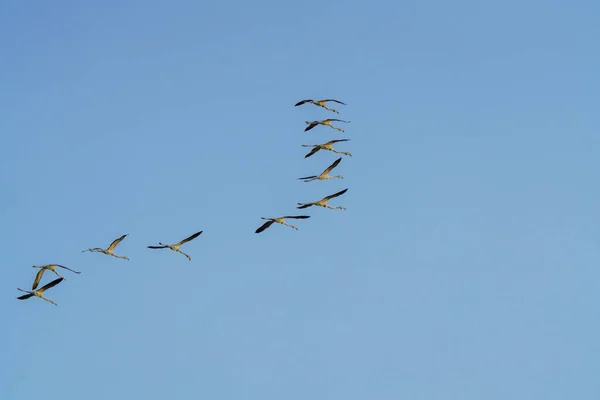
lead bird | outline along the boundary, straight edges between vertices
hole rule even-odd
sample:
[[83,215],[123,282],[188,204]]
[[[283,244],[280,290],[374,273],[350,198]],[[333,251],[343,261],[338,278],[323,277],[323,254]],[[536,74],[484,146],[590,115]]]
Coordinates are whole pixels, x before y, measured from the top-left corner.
[[340,142],[345,142],[351,140],[349,139],[340,139],[336,140],[332,140],[328,142],[323,144],[309,145],[302,145],[302,147],[311,147],[313,148],[309,153],[305,155],[305,159],[313,155],[320,150],[324,150],[331,151],[338,154],[344,154],[342,155],[352,156],[351,153],[347,152],[341,152],[334,149],[333,148],[333,144]]
[[341,162],[342,158],[340,157],[335,161],[325,170],[319,175],[298,178],[298,180],[304,180],[304,182],[309,182],[315,180],[325,180],[334,179],[336,178],[343,179],[343,175],[331,176],[328,174]]
[[192,235],[176,244],[172,245],[164,244],[160,242],[159,241],[159,246],[147,246],[148,248],[153,249],[160,249],[169,248],[169,249],[180,253],[187,257],[189,261],[191,261],[191,257],[185,253],[180,250],[179,247],[185,243],[190,241],[194,239],[200,235],[203,231],[198,231],[200,232],[195,233]]
[[326,104],[328,102],[335,102],[343,105],[347,105],[346,104],[340,101],[334,99],[330,99],[316,100],[308,99],[310,100],[303,100],[294,105],[296,106],[295,107],[302,105],[306,103],[310,103],[316,105],[316,106],[324,108],[333,112],[339,114],[339,111],[335,109],[327,107]]
[[59,283],[65,279],[63,278],[58,278],[39,289],[34,291],[29,291],[18,288],[16,289],[23,292],[29,293],[16,298],[20,300],[25,300],[35,296],[51,303],[57,306],[57,303],[43,296],[44,291],[51,288]]
[[277,218],[268,218],[262,217],[260,218],[264,220],[268,220],[268,221],[258,228],[255,232],[255,233],[259,233],[265,230],[270,227],[273,223],[277,223],[288,226],[296,230],[299,230],[296,226],[289,224],[285,222],[285,219],[305,219],[310,218],[310,216],[302,215],[298,216],[285,216]]
[[73,272],[77,274],[79,274],[82,272],[75,271],[69,268],[62,265],[56,264],[47,264],[49,265],[37,266],[33,266],[33,268],[40,268],[40,270],[36,275],[35,279],[32,285],[32,290],[36,289],[43,275],[46,270],[54,272],[59,278],[62,278],[66,280],[67,279],[63,277],[57,272],[56,267],[59,267]]
[[339,209],[346,210],[346,208],[342,206],[334,207],[331,206],[327,204],[328,201],[345,193],[348,189],[346,187],[346,189],[326,197],[316,202],[306,203],[298,203],[298,209],[302,209],[307,208],[313,206],[317,206],[332,209]]
[[320,125],[328,126],[341,132],[345,131],[341,128],[335,127],[330,123],[336,121],[347,123],[349,123],[352,121],[348,121],[337,119],[324,119],[326,120],[314,121],[305,121],[306,124],[308,124],[304,131],[308,131],[314,128],[315,126]]
[[81,251],[84,252],[88,251],[91,252],[101,252],[104,254],[112,256],[118,258],[129,260],[130,259],[126,256],[119,256],[114,254],[114,251],[115,247],[129,234],[124,234],[126,235],[123,235],[119,238],[113,241],[107,249],[97,248],[92,248],[87,250]]

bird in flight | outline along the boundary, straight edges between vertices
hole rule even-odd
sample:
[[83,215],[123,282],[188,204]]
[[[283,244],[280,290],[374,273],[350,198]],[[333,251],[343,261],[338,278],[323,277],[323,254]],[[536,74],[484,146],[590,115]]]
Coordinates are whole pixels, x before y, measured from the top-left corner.
[[333,112],[339,114],[338,110],[327,107],[326,103],[329,102],[335,102],[343,105],[347,105],[346,104],[340,101],[332,99],[316,100],[308,99],[310,100],[303,100],[294,105],[297,107],[306,103],[310,103],[320,107],[324,108]]
[[329,173],[330,172],[341,162],[342,158],[340,157],[335,161],[325,170],[319,175],[310,176],[306,177],[298,178],[300,180],[304,180],[304,182],[309,182],[315,180],[325,180],[332,179],[336,178],[343,179],[343,176],[339,175],[335,176],[330,176]]
[[298,228],[285,222],[285,219],[305,219],[310,218],[310,216],[302,215],[298,216],[286,216],[278,218],[269,218],[261,217],[261,219],[266,220],[268,221],[266,222],[255,231],[255,233],[259,233],[265,230],[270,227],[273,223],[277,223],[288,226],[294,229],[298,230]]
[[109,255],[118,258],[129,260],[130,259],[126,256],[119,256],[114,254],[114,251],[115,247],[129,234],[124,234],[126,235],[123,235],[119,238],[113,241],[107,249],[97,248],[92,248],[87,250],[81,251],[84,252],[88,251],[91,252],[101,252],[107,255]]
[[348,189],[345,189],[341,191],[326,197],[316,202],[306,203],[298,203],[298,209],[302,209],[307,208],[313,206],[317,206],[332,209],[339,209],[346,210],[346,208],[342,206],[334,207],[328,205],[327,203],[328,201],[345,193]]
[[171,245],[165,244],[159,242],[159,246],[147,246],[148,248],[153,249],[161,249],[168,248],[172,250],[180,253],[187,257],[189,261],[191,261],[191,257],[185,253],[180,250],[179,247],[185,243],[190,241],[194,239],[200,235],[203,231],[198,232],[192,235],[176,244]]
[[340,139],[336,140],[332,140],[328,142],[323,144],[309,145],[302,145],[302,147],[312,147],[312,149],[309,153],[305,155],[305,159],[311,156],[320,150],[326,150],[331,151],[338,154],[344,154],[342,155],[352,156],[351,153],[347,152],[340,152],[334,149],[333,148],[333,144],[340,142],[343,142],[351,140],[349,139]]
[[36,275],[35,279],[32,285],[32,290],[36,289],[45,271],[48,270],[53,272],[60,278],[62,278],[66,280],[67,279],[63,277],[57,272],[56,267],[59,267],[73,272],[77,274],[79,274],[82,272],[75,271],[62,265],[56,264],[47,264],[49,265],[39,266],[33,266],[33,268],[40,268],[40,270]]
[[28,299],[34,296],[40,298],[49,302],[57,306],[57,303],[51,300],[46,298],[43,294],[47,289],[51,288],[59,283],[65,279],[63,278],[57,278],[39,289],[34,291],[29,291],[18,288],[16,289],[28,294],[16,298],[22,300]]
[[352,121],[348,121],[337,119],[324,119],[326,120],[316,121],[305,121],[305,123],[309,125],[304,129],[305,133],[306,131],[310,130],[315,127],[315,126],[320,125],[328,126],[341,132],[345,132],[342,128],[338,128],[331,125],[331,122],[337,121],[342,122],[349,123]]

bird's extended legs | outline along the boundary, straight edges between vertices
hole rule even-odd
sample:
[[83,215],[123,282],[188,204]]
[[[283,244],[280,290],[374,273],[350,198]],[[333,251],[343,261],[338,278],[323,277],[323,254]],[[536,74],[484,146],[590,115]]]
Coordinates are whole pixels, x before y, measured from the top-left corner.
[[330,108],[325,105],[321,106],[326,109],[335,113],[339,114],[338,110]]
[[325,204],[325,207],[330,209],[334,210],[338,209],[345,210],[346,208],[342,206],[334,207],[331,206],[327,204],[326,206]]
[[122,259],[128,260],[130,259],[126,256],[120,256],[113,254],[108,254],[114,257]]
[[176,251],[182,254],[187,257],[189,261],[191,261],[191,257],[185,253],[178,249]]
[[57,303],[51,300],[46,298],[42,295],[39,296],[39,297],[44,300],[53,304],[54,304],[56,307]]
[[65,280],[67,279],[59,274],[58,273],[56,270],[52,271],[60,278],[63,278]]
[[341,152],[333,149],[330,151],[333,151],[335,153],[344,155],[348,156],[352,156],[351,153],[347,152]]
[[283,223],[282,221],[282,224],[292,228],[296,230],[298,230],[298,228],[296,226],[289,224],[284,221]]
[[334,127],[333,128],[341,132],[345,132],[344,131],[342,128]]

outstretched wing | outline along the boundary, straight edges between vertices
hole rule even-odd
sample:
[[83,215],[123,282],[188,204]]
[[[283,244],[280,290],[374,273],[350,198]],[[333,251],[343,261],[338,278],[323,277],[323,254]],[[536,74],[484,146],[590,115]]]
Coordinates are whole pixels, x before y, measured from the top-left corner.
[[323,174],[327,174],[336,167],[341,162],[342,158],[340,157],[329,166],[323,173]]
[[54,264],[54,266],[69,270],[70,271],[71,271],[77,274],[78,274],[82,273],[71,269],[67,267],[62,265]]
[[345,105],[347,104],[340,101],[333,99],[327,99],[323,100],[320,100],[324,102],[328,102],[332,101],[343,105]]
[[350,139],[338,139],[336,140],[332,140],[326,143],[326,145],[330,145],[335,143],[340,142],[350,141]]
[[37,287],[46,269],[45,268],[41,268],[36,275],[36,276],[32,285],[32,290],[35,290]]
[[299,209],[303,209],[313,206],[313,203],[301,204],[303,203],[297,203],[300,205],[296,208]]
[[285,216],[281,218],[288,219],[306,219],[311,217],[306,215],[305,215],[302,215],[298,216]]
[[[304,158],[307,158],[311,156],[320,150],[320,148],[319,147],[315,147],[307,154],[306,154]],[[306,147],[308,147],[307,145]]]
[[296,104],[295,105],[295,106],[299,106],[308,102],[312,102],[312,100],[303,100],[301,101]]
[[23,295],[19,297],[17,297],[17,299],[22,300],[28,299],[34,296],[34,295],[29,293],[24,295]]
[[40,289],[38,289],[42,292],[43,292],[48,289],[51,288],[59,283],[65,279],[63,278],[57,278],[44,286]]
[[342,122],[349,123],[352,121],[347,121],[339,119],[328,119],[328,121],[337,121]]
[[348,189],[348,188],[341,191],[326,197],[322,200],[326,200],[327,201],[331,199],[339,196],[345,193]]
[[127,236],[129,235],[127,233],[119,238],[113,241],[108,248],[107,251],[111,251]]
[[147,246],[147,248],[154,249],[160,249],[167,248],[167,246],[163,245],[161,246]]
[[255,233],[259,233],[263,231],[272,225],[272,224],[276,221],[270,220],[266,222],[255,231]]
[[305,132],[310,130],[319,124],[317,123],[319,122],[314,121],[312,122],[307,122],[309,125],[305,128]]
[[197,232],[185,239],[178,243],[178,245],[181,245],[194,239],[200,235],[204,231],[200,231],[198,232]]
[[296,178],[299,180],[303,180],[308,179],[317,178],[317,176],[307,176],[309,177]]

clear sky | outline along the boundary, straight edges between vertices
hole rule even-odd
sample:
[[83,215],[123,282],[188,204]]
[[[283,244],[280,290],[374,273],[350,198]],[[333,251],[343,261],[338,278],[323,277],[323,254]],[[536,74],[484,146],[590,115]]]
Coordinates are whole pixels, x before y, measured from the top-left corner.
[[[0,180],[0,246],[2,257],[0,355],[0,399],[96,399],[421,400],[600,399],[600,245],[599,1],[524,1],[316,1],[46,1],[0,2]],[[58,262],[83,273],[59,272],[68,279],[45,293],[57,307],[36,298],[18,302],[16,287],[29,288],[36,272],[31,266]],[[352,139],[336,148],[353,153],[334,170],[346,179],[303,183],[295,178],[322,172],[338,156],[322,151],[307,160],[302,146],[344,137]],[[257,235],[262,219],[299,213],[313,218],[296,222],[298,231],[277,224]],[[296,209],[296,203],[314,201],[345,188],[349,191],[330,203],[348,210]],[[168,250],[148,250],[147,245],[176,242],[199,230],[205,233],[182,248],[193,260]],[[351,120],[344,133],[322,126],[304,133],[305,121],[329,117]],[[339,116],[311,105],[293,107],[297,101],[312,98],[340,98]],[[130,234],[116,249],[130,261],[81,250],[105,246],[124,233]]]

